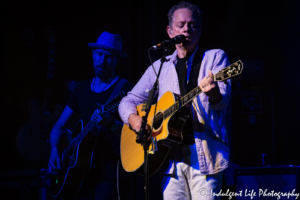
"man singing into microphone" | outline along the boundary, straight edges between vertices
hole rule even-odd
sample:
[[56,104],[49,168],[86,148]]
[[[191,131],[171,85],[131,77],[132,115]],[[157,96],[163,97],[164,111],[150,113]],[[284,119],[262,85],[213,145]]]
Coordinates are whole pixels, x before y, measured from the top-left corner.
[[[183,142],[172,149],[161,170],[163,171],[162,187],[164,199],[219,199],[212,193],[218,193],[221,188],[221,183],[223,172],[228,166],[229,151],[226,124],[228,114],[227,109],[230,98],[231,88],[230,80],[227,85],[220,82],[214,82],[211,76],[230,64],[224,51],[216,49],[203,52],[198,49],[198,42],[201,34],[202,26],[201,10],[195,5],[189,2],[180,2],[171,8],[168,14],[169,24],[166,29],[170,39],[180,35],[186,36],[186,41],[181,44],[176,44],[176,51],[171,55],[167,57],[167,61],[163,64],[159,80],[159,88],[158,101],[165,92],[170,91],[183,96],[196,87],[200,86],[203,93],[194,98],[192,103],[190,115],[191,121],[185,122],[191,126],[186,126],[182,131],[184,136]],[[133,89],[122,101],[119,107],[119,113],[123,121],[133,129],[139,132],[142,123],[142,119],[137,113],[136,106],[148,99],[149,92],[156,80],[156,76],[152,67],[149,67]],[[161,61],[157,60],[154,64],[154,68],[158,73]]]

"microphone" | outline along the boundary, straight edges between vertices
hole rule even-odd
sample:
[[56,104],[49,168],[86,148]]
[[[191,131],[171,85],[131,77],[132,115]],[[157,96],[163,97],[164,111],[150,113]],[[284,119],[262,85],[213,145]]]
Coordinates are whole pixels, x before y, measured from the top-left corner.
[[152,49],[155,50],[163,48],[166,48],[172,45],[183,43],[186,41],[186,36],[182,35],[179,35],[175,37],[174,38],[162,41],[162,42],[155,45],[150,48],[152,51]]

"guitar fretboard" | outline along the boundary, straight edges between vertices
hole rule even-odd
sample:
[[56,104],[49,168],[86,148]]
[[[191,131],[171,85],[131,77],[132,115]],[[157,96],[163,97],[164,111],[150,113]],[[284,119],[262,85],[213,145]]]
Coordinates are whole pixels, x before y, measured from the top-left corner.
[[[178,100],[171,106],[164,111],[163,113],[161,112],[156,115],[153,121],[153,123],[157,123],[158,125],[164,120],[175,113],[177,111],[188,103],[192,100],[198,95],[202,92],[199,86],[195,88],[187,94]],[[236,62],[221,70],[212,77],[214,81],[224,81],[240,74],[243,69],[243,64],[240,60]]]
[[159,123],[163,117],[163,121],[164,120],[175,113],[177,111],[191,101],[198,95],[202,92],[199,86],[198,86],[192,90],[187,94],[178,100],[171,106],[168,108],[162,113],[158,113],[155,117],[153,123]]
[[164,115],[164,119],[165,119],[172,115],[181,108],[191,101],[198,95],[202,92],[199,86],[195,88],[187,94],[178,100],[171,106],[167,109],[165,110]]
[[96,123],[90,120],[83,129],[77,136],[75,139],[74,143],[76,144],[74,145],[78,145],[88,132],[93,128]]

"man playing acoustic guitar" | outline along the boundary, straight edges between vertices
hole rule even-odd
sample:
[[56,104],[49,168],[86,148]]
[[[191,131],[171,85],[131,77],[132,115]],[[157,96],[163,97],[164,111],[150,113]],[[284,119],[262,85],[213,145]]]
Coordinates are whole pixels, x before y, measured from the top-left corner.
[[[163,172],[162,187],[164,199],[170,199],[174,200],[178,199],[215,199],[219,198],[212,195],[211,192],[218,193],[221,188],[221,182],[224,169],[228,168],[229,150],[226,123],[228,115],[227,111],[231,90],[231,83],[216,82],[212,79],[213,75],[230,64],[224,51],[217,49],[201,52],[198,47],[198,42],[201,34],[202,26],[201,10],[195,5],[189,2],[180,2],[171,8],[168,14],[169,24],[166,29],[170,39],[180,35],[186,36],[186,42],[176,45],[176,51],[171,55],[167,57],[166,61],[163,65],[159,79],[159,87],[158,102],[163,95],[168,91],[178,94],[183,96],[196,87],[199,86],[203,92],[193,99],[191,107],[190,116],[191,121],[185,123],[190,125],[183,128],[183,139],[182,143],[173,148],[169,154],[161,170]],[[148,99],[149,93],[156,80],[156,76],[152,66],[150,66],[133,89],[127,96],[123,98],[119,106],[119,113],[124,123],[137,132],[141,129],[142,119],[138,114],[136,107]],[[158,72],[161,61],[154,62],[154,69]]]
[[[67,105],[50,133],[51,153],[48,165],[50,173],[57,174],[64,168],[59,150],[60,148],[62,134],[69,119],[76,113],[80,115],[80,119],[85,122],[92,121],[91,123],[96,123],[97,130],[97,144],[91,157],[93,157],[92,168],[88,173],[89,177],[96,177],[100,174],[98,182],[95,188],[91,189],[91,199],[117,199],[119,194],[117,190],[117,176],[118,162],[120,155],[119,143],[122,124],[121,119],[117,120],[118,112],[110,113],[102,113],[97,104],[103,105],[110,99],[122,91],[126,93],[132,88],[133,84],[121,78],[115,74],[115,68],[123,58],[128,55],[122,51],[122,40],[119,35],[103,32],[99,37],[96,43],[89,43],[88,45],[93,51],[93,61],[95,77],[81,82],[73,91]],[[68,198],[68,193],[70,193],[70,197],[74,197],[78,191],[71,189],[64,196]],[[53,192],[55,189],[52,188],[52,195],[59,195],[60,190]],[[80,176],[76,171],[75,176]],[[91,170],[97,174],[92,174]],[[78,171],[81,169],[79,165]],[[90,131],[95,132],[95,129]],[[89,181],[85,180],[84,183]]]

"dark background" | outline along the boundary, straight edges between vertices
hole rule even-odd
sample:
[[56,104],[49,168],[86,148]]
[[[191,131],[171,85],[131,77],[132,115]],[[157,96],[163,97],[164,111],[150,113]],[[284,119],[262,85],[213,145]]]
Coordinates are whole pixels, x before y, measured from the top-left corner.
[[[150,62],[147,53],[149,47],[169,37],[166,32],[168,10],[178,1],[165,0],[139,1],[128,0],[94,1],[46,1],[29,0],[4,3],[4,57],[4,82],[3,86],[4,102],[2,106],[1,171],[11,170],[34,169],[46,167],[47,154],[44,159],[28,161],[18,153],[18,146],[16,138],[21,127],[27,124],[32,111],[36,106],[27,108],[30,99],[36,98],[39,105],[43,105],[46,91],[53,90],[48,105],[59,104],[64,107],[70,91],[68,83],[93,77],[92,64],[92,51],[88,48],[87,43],[94,42],[103,31],[119,34],[123,40],[123,50],[129,55],[116,70],[118,74],[136,84]],[[300,108],[299,104],[300,82],[299,74],[300,56],[300,7],[298,1],[282,0],[273,1],[259,0],[203,0],[194,2],[203,10],[203,30],[199,45],[200,49],[207,49],[220,48],[225,50],[231,62],[241,59],[244,64],[242,79],[233,82],[232,109],[231,161],[242,167],[262,166],[262,154],[266,154],[270,165],[300,165],[300,160],[298,144],[300,139],[299,116]],[[54,67],[52,80],[47,79],[49,63]],[[162,51],[151,52],[152,60],[160,58]],[[49,42],[49,30],[54,29],[53,43]],[[49,44],[52,44],[52,55],[53,61],[49,61]]]

